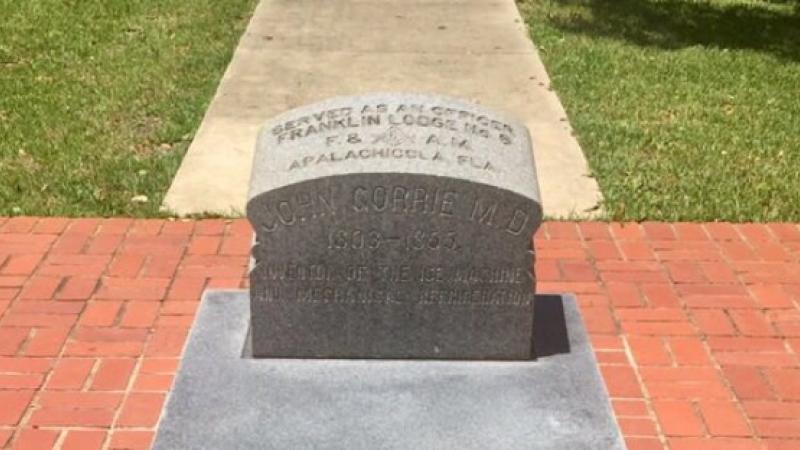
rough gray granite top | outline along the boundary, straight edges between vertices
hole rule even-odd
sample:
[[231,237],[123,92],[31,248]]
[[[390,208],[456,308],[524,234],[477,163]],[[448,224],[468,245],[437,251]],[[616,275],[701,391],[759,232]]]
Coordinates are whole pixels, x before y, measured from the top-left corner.
[[530,137],[526,128],[514,119],[502,116],[481,106],[457,99],[435,95],[395,93],[377,93],[357,96],[339,97],[291,110],[268,121],[260,133],[254,158],[248,199],[280,187],[315,178],[353,173],[412,173],[465,179],[509,190],[541,203]]

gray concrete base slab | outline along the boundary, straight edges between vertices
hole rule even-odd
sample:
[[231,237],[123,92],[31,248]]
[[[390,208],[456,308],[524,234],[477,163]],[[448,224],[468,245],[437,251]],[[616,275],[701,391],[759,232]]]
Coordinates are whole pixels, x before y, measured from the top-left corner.
[[254,359],[242,356],[249,320],[249,296],[243,291],[210,291],[205,294],[159,428],[153,449],[598,449],[625,449],[574,297],[562,297],[571,352],[524,362],[381,360],[312,360]]
[[333,97],[378,92],[429,93],[461,98],[515,117],[530,129],[545,215],[550,218],[591,216],[602,197],[560,103],[513,0],[262,0],[256,9],[164,201],[164,208],[182,216],[206,212],[239,215],[244,212],[254,147],[259,127],[268,119],[287,110]]

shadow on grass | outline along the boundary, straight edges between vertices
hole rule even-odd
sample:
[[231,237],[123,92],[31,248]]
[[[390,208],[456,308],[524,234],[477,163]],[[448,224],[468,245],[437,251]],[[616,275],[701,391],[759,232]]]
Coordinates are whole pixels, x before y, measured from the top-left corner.
[[590,14],[577,14],[554,16],[550,18],[552,23],[563,30],[575,33],[621,39],[642,46],[652,46],[668,49],[677,49],[698,45],[723,49],[746,49],[769,53],[781,58],[796,61],[800,61],[800,0],[775,0],[759,1],[749,4],[733,4],[722,2],[675,0],[549,0],[549,4],[586,8]]

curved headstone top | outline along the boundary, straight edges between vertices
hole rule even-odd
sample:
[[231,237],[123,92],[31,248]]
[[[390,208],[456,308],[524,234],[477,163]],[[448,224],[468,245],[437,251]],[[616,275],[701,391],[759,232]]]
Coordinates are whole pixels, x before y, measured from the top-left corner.
[[365,173],[408,173],[460,178],[512,191],[540,203],[540,195],[529,133],[521,123],[475,104],[443,96],[415,94],[378,93],[349,97],[338,97],[288,111],[268,121],[260,133],[255,153],[248,199],[284,186],[326,176]]
[[268,122],[261,133],[255,153],[247,213],[257,236],[253,252],[255,263],[250,275],[253,356],[298,357],[521,359],[532,358],[534,276],[531,237],[540,224],[542,211],[530,139],[523,125],[475,105],[445,97],[401,94],[376,94],[333,99],[287,112]]

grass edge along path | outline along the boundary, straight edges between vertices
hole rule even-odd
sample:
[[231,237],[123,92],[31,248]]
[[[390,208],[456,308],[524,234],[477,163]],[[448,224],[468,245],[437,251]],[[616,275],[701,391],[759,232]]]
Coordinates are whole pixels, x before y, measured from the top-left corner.
[[605,198],[607,217],[614,220],[715,221],[800,221],[800,86],[800,7],[791,3],[753,0],[518,0],[518,5],[572,123]]
[[79,216],[122,216],[145,217],[160,216],[159,205],[203,116],[257,0],[212,1],[146,0],[135,2],[89,0],[83,1],[32,0],[0,3],[0,93],[0,215]]

